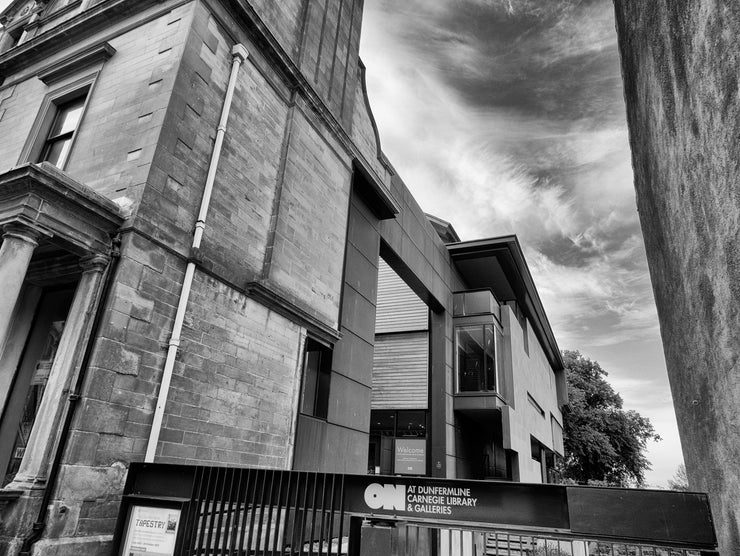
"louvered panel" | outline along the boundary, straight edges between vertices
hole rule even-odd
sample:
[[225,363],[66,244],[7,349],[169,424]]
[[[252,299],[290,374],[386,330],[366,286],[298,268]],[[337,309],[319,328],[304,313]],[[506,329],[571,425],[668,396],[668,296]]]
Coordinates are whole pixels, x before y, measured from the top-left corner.
[[428,308],[391,268],[381,258],[378,272],[378,291],[376,313],[376,333],[428,330]]
[[426,409],[428,404],[428,332],[376,336],[375,343],[373,374],[372,409]]

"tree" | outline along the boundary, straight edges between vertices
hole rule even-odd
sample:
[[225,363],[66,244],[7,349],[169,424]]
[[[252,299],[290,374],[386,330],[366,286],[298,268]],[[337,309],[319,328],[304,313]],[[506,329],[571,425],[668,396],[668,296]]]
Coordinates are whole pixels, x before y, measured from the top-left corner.
[[644,473],[651,468],[645,454],[648,440],[661,440],[649,420],[635,411],[623,409],[623,399],[604,378],[608,375],[597,362],[584,357],[577,351],[564,350],[563,355],[568,385],[569,403],[564,412],[564,444],[566,454],[562,465],[564,477],[580,484],[595,482],[617,486],[644,485]]
[[672,479],[668,479],[668,487],[670,490],[687,491],[689,490],[689,486],[686,469],[684,464],[680,464],[677,469]]

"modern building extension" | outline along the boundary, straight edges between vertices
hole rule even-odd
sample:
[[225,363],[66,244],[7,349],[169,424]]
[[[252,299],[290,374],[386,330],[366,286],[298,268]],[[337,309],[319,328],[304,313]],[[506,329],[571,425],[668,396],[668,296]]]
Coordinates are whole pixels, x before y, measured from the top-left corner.
[[[128,463],[142,461],[366,473],[373,447],[372,469],[389,470],[381,458],[389,436],[397,439],[402,418],[424,439],[422,465],[413,471],[437,477],[491,477],[542,481],[555,453],[561,453],[559,408],[565,400],[562,366],[554,338],[514,237],[460,243],[442,221],[427,218],[381,151],[358,55],[363,0],[250,0],[14,0],[0,17],[0,225],[0,553],[108,554]],[[425,306],[427,355],[426,394],[394,405],[374,385],[374,364],[385,347],[376,324],[381,259],[412,290]],[[370,422],[393,412],[393,433]],[[419,442],[407,444],[406,454],[418,464]],[[413,423],[404,412],[412,408],[422,415]]]
[[[368,472],[374,473],[431,474],[432,462],[424,459],[429,443],[443,442],[458,478],[513,480],[527,482],[554,482],[555,460],[563,455],[562,420],[561,408],[567,399],[560,355],[516,236],[460,242],[451,225],[432,216],[430,220],[446,243],[452,262],[467,289],[453,292],[452,374],[446,374],[444,388],[432,389],[436,377],[429,375],[429,308],[382,259],[379,268]],[[428,407],[444,405],[450,410],[442,428],[432,426]]]

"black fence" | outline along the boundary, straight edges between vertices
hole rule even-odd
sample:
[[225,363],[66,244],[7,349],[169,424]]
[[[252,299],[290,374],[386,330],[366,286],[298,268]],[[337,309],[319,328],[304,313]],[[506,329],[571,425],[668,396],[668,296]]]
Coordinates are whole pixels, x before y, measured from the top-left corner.
[[143,554],[212,555],[303,555],[330,556],[375,554],[366,548],[379,537],[364,533],[371,527],[388,530],[388,548],[379,556],[477,556],[481,555],[536,556],[694,556],[716,554],[716,539],[706,494],[675,492],[403,477],[334,474],[276,470],[132,463],[130,467],[115,537],[116,553],[128,556]]

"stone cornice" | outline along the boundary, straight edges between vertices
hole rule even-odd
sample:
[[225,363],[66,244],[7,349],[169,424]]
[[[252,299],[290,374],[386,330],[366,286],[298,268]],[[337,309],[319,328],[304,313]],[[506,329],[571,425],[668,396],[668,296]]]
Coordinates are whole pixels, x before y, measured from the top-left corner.
[[0,55],[0,79],[4,80],[8,75],[48,58],[53,52],[70,45],[70,36],[77,42],[81,41],[113,23],[117,20],[128,16],[147,7],[153,7],[162,3],[154,0],[105,0],[33,38]]
[[38,78],[47,85],[54,83],[79,70],[92,65],[96,63],[108,60],[117,51],[107,42],[102,42],[75,52],[60,61],[55,63],[37,74]]
[[84,185],[77,182],[49,163],[23,165],[0,175],[0,226],[16,222],[33,226],[47,231],[53,242],[60,242],[69,249],[79,254],[107,253],[111,244],[110,236],[119,229],[124,220],[124,214],[116,204]]

